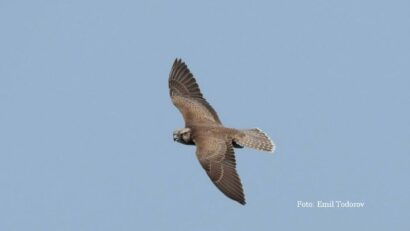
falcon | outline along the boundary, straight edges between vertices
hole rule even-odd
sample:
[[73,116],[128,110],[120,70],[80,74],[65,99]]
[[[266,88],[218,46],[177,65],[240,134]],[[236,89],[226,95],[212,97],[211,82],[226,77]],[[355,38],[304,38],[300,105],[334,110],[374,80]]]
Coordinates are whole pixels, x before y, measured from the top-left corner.
[[245,206],[245,197],[241,181],[236,170],[236,162],[234,152],[234,148],[239,148],[248,147],[273,153],[275,149],[275,145],[266,133],[257,128],[249,129],[240,129],[228,128],[223,125],[216,112],[203,96],[195,79],[185,63],[180,59],[176,59],[173,64],[169,77],[169,82],[170,96],[173,103],[182,114],[185,122],[185,128],[174,131],[173,136],[174,141],[187,145],[195,145],[197,158],[209,177],[218,189],[228,197]]

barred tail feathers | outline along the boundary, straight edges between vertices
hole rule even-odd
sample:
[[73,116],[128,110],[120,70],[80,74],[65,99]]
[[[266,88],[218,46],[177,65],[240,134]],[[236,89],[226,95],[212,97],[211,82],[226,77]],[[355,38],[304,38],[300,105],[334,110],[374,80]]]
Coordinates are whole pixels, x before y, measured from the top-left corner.
[[256,149],[273,153],[275,150],[275,145],[272,141],[267,134],[258,128],[255,128],[251,129],[247,129],[239,130],[239,132],[237,136],[234,140],[239,145]]

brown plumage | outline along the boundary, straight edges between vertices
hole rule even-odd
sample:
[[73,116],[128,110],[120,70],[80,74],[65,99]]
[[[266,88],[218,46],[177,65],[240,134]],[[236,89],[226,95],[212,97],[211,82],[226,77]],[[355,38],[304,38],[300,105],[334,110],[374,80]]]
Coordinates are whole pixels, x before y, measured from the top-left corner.
[[212,181],[226,196],[244,205],[245,199],[241,181],[236,170],[236,162],[234,152],[234,148],[249,147],[265,151],[274,152],[275,146],[269,137],[264,132],[257,128],[240,130],[239,129],[227,128],[223,126],[216,112],[203,96],[195,79],[186,65],[182,60],[176,59],[172,67],[169,78],[170,95],[173,103],[183,115],[185,122],[185,128],[174,131],[174,140],[187,145],[197,145],[196,155],[200,163],[205,170]]

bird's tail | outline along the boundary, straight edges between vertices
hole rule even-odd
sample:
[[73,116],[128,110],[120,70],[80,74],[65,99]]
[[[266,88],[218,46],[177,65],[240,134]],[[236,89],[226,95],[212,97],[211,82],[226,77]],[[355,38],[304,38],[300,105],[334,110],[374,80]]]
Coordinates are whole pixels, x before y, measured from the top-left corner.
[[275,149],[275,145],[269,137],[268,135],[258,128],[254,128],[252,129],[248,129],[238,130],[238,132],[235,138],[234,137],[234,142],[239,145],[256,149],[264,151],[272,152],[273,153]]

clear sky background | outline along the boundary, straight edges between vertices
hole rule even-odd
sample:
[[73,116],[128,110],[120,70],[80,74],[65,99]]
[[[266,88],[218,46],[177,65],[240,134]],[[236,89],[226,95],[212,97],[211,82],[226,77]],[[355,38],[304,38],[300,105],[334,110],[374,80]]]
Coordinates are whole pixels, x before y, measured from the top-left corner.
[[[1,0],[0,5],[0,230],[77,230],[363,230],[410,230],[410,202],[409,174],[410,153],[410,1],[323,1],[208,1],[204,2],[182,1],[14,1]],[[263,153],[248,149],[236,150],[238,169],[246,192],[247,206],[242,206],[227,198],[215,188],[197,161],[194,147],[173,143],[172,130],[185,126],[182,117],[169,99],[167,78],[175,57],[181,57],[194,73],[205,96],[218,112],[225,126],[240,128],[260,127],[270,135],[277,145],[276,154]],[[303,209],[295,207],[297,201],[336,200],[365,202],[365,209]]]

